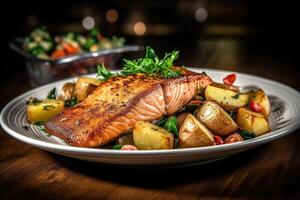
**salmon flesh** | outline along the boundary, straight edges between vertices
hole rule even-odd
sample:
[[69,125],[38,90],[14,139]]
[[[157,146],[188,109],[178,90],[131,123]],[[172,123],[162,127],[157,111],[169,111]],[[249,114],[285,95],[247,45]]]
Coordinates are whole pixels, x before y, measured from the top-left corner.
[[102,83],[85,99],[74,107],[68,108],[46,123],[45,128],[47,132],[62,139],[70,145],[84,147],[98,147],[116,139],[123,134],[129,132],[134,126],[137,121],[146,121],[151,122],[159,119],[166,115],[172,115],[186,105],[195,95],[199,88],[204,88],[213,82],[208,76],[187,70],[182,68],[182,72],[179,77],[167,79],[155,76],[140,74],[125,76],[119,76],[113,77]]

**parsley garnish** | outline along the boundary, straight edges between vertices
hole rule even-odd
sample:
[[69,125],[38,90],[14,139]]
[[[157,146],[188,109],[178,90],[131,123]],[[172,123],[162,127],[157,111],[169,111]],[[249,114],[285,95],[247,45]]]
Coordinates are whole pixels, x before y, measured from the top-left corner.
[[111,71],[109,71],[102,63],[101,65],[97,65],[97,78],[100,80],[105,81],[110,78],[110,77],[114,75]]
[[44,131],[45,131],[44,124],[45,123],[41,121],[37,121],[36,123],[35,121],[35,124],[39,130]]
[[65,105],[63,106],[67,107],[71,107],[79,103],[79,102],[77,98],[73,96],[71,99],[72,100],[69,100],[65,101]]
[[55,106],[51,105],[44,105],[43,108],[43,110],[49,111],[51,108],[55,108]]
[[43,101],[36,99],[38,98],[34,98],[30,97],[29,101],[26,102],[26,104],[33,105],[37,105]]
[[237,95],[231,96],[233,97],[231,98],[238,99],[240,95],[240,93],[235,94]]
[[52,91],[51,89],[47,95],[47,99],[56,99],[56,88],[53,88]]
[[178,71],[174,70],[173,66],[174,62],[179,56],[179,51],[173,51],[170,53],[166,53],[164,57],[161,59],[156,55],[154,49],[148,46],[147,45],[146,50],[145,57],[134,60],[131,60],[123,59],[124,63],[123,66],[123,70],[119,73],[121,74],[115,73],[113,73],[106,68],[103,64],[99,65],[97,65],[97,78],[103,81],[105,81],[111,77],[117,75],[124,75],[126,76],[140,73],[150,75],[159,75],[163,77],[164,78],[171,78],[179,76],[181,74],[180,71]]
[[169,78],[176,77],[180,75],[180,71],[174,71],[173,68],[173,64],[175,60],[179,57],[179,51],[174,51],[170,53],[166,53],[164,57],[165,58],[160,59],[156,56],[155,52],[151,47],[147,46],[146,49],[146,53],[144,58],[140,58],[135,60],[131,60],[123,59],[124,63],[123,70],[120,72],[124,75],[131,75],[135,74],[140,73],[151,75],[157,74],[160,75],[165,78]]

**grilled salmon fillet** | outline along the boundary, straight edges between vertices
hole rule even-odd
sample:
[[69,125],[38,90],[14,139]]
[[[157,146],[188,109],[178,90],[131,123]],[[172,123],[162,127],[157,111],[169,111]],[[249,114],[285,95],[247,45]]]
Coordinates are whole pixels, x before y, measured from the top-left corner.
[[48,133],[59,137],[71,145],[85,147],[98,147],[116,139],[122,134],[131,130],[137,121],[151,121],[159,119],[164,115],[170,115],[175,113],[190,101],[196,93],[196,89],[203,88],[212,83],[211,79],[207,76],[181,68],[181,76],[169,79],[141,74],[126,76],[117,76],[109,79],[98,86],[95,91],[80,103],[73,107],[66,109],[51,120],[46,123],[45,128]]

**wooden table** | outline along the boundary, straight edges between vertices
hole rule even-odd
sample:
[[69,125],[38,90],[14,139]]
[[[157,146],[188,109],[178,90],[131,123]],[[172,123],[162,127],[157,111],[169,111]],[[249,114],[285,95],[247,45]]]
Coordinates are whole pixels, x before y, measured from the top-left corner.
[[[219,199],[223,198],[238,199],[250,198],[259,199],[263,198],[288,199],[300,199],[300,193],[300,134],[300,130],[295,131],[294,133],[246,152],[240,153],[223,160],[209,164],[185,168],[159,169],[130,169],[104,166],[56,155],[27,145],[12,138],[0,128],[0,199],[108,199],[173,199]],[[224,69],[231,69],[267,77],[287,84],[299,90],[300,86],[299,80],[289,60],[273,54],[269,55],[265,49],[253,54],[244,53],[242,59],[230,59],[221,55],[228,53],[226,48],[217,51],[204,58],[195,57],[186,60],[193,65],[199,63],[208,66],[220,66]],[[29,89],[28,83],[20,73],[13,81],[1,86],[1,108],[10,100],[17,95]],[[250,47],[250,51],[256,52]],[[232,64],[237,64],[234,68]]]

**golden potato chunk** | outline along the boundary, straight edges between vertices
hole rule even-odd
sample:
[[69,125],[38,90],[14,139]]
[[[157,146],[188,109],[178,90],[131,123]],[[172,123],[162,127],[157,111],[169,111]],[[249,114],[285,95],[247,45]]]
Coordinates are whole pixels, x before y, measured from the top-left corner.
[[179,134],[179,144],[181,148],[189,148],[194,147],[209,146],[214,144],[214,137],[210,130],[205,127],[201,122],[196,119],[196,117],[191,114],[188,114],[185,118],[180,129]]
[[153,124],[148,122],[137,122],[133,130],[133,140],[136,147],[141,150],[145,150],[164,149],[172,149],[174,145],[174,138],[173,134],[164,129]]
[[240,129],[248,131],[253,133],[257,136],[264,134],[270,131],[270,129],[267,121],[262,114],[257,113],[249,110],[246,108],[239,108],[237,114],[237,123],[240,128]]
[[209,85],[206,89],[205,92],[205,96],[207,100],[216,102],[217,103],[223,108],[228,111],[231,111],[236,109],[240,107],[243,107],[248,104],[249,98],[248,94],[241,94],[237,92],[227,89],[217,87]]
[[212,86],[220,88],[226,89],[239,93],[240,91],[239,87],[232,85],[225,84],[214,82],[210,85]]
[[256,92],[254,94],[251,100],[255,102],[256,103],[257,103],[262,106],[262,111],[259,113],[262,114],[265,118],[269,118],[268,117],[270,113],[271,108],[269,100],[267,96],[264,91],[260,89]]
[[205,104],[196,111],[196,117],[207,127],[213,132],[218,135],[222,137],[226,136],[232,133],[238,129],[237,125],[234,121],[225,110],[216,103],[209,101],[208,100]]
[[64,101],[60,100],[50,99],[45,99],[45,100],[34,103],[30,103],[27,108],[28,121],[29,121],[33,123],[41,121],[42,122],[46,122],[64,110]]

